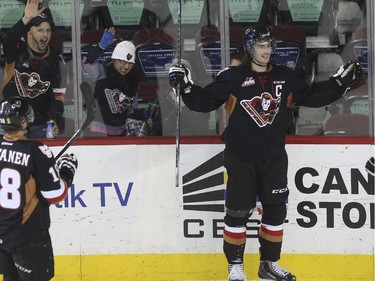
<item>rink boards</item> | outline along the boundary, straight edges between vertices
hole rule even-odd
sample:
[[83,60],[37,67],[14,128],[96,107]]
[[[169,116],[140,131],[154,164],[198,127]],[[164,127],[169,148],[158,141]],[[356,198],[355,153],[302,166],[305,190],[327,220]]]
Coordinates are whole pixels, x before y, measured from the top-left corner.
[[[179,183],[176,187],[175,145],[134,145],[83,145],[71,147],[70,151],[75,152],[79,160],[78,172],[66,200],[51,208],[52,225],[51,232],[56,258],[56,281],[106,280],[226,280],[227,276],[225,257],[222,253],[222,239],[226,174],[222,164],[222,144],[181,144],[179,178]],[[374,227],[375,221],[374,178],[367,173],[364,167],[367,160],[373,153],[373,145],[366,144],[343,145],[331,144],[288,144],[287,148],[289,159],[288,186],[290,190],[281,264],[292,271],[302,280],[374,280]],[[258,263],[258,251],[257,232],[260,222],[260,215],[254,214],[248,223],[245,267],[249,280],[255,280]],[[61,147],[51,147],[56,154]]]

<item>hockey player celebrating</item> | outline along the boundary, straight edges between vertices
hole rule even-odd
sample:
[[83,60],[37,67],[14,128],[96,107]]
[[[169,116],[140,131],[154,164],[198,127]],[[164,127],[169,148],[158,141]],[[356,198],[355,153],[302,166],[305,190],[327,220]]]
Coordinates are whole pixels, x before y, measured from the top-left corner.
[[66,197],[68,188],[72,183],[78,163],[76,157],[72,154],[65,154],[56,162],[52,152],[47,146],[37,140],[27,140],[25,136],[30,124],[34,119],[34,113],[30,105],[23,99],[19,97],[12,97],[1,101],[0,106],[0,124],[5,133],[0,139],[0,274],[3,274],[6,281],[49,281],[54,275],[54,266],[53,251],[49,232],[50,222],[49,206],[61,201]]
[[278,265],[281,252],[283,236],[283,223],[287,215],[286,202],[289,192],[287,185],[287,170],[288,162],[285,146],[285,139],[289,123],[287,107],[292,104],[311,107],[319,107],[327,105],[337,100],[355,83],[359,80],[362,72],[359,63],[350,62],[342,66],[326,81],[314,83],[310,86],[296,76],[294,70],[285,66],[270,65],[270,58],[276,47],[271,28],[264,26],[256,26],[245,31],[245,47],[246,53],[240,65],[226,69],[219,73],[215,81],[203,87],[193,84],[189,70],[183,65],[173,65],[169,71],[170,84],[175,87],[179,84],[183,101],[190,110],[208,112],[216,109],[225,104],[229,123],[222,136],[225,143],[224,163],[228,176],[226,198],[225,226],[223,236],[223,250],[228,263],[229,281],[246,281],[243,260],[246,240],[246,225],[256,206],[256,199],[258,195],[263,207],[263,213],[258,235],[260,246],[260,262],[258,276],[265,279],[283,281],[296,281],[295,275]]

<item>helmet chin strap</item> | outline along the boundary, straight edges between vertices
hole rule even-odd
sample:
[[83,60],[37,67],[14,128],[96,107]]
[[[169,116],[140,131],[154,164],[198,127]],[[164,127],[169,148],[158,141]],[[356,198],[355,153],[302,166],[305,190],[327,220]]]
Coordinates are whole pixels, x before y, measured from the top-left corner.
[[268,68],[269,66],[269,62],[266,64],[262,64],[255,62],[253,56],[252,52],[248,52],[250,53],[251,61],[253,63],[258,66]]
[[264,64],[260,64],[254,61],[253,57],[251,60],[252,64],[253,63],[257,65],[257,66],[264,67],[268,68],[269,64],[270,63]]

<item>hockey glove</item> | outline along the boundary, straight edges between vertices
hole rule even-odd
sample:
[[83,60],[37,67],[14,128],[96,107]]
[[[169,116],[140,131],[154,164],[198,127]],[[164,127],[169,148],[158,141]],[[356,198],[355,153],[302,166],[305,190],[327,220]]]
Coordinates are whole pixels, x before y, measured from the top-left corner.
[[181,64],[175,64],[177,65],[172,65],[169,70],[169,81],[170,85],[174,88],[176,88],[178,84],[180,84],[180,88],[186,93],[190,92],[191,88],[194,83],[191,78],[191,73],[190,71],[185,65]]
[[78,167],[78,163],[77,159],[75,155],[71,153],[72,154],[65,154],[60,157],[57,161],[56,164],[61,178],[66,181],[66,182],[69,188],[70,187],[73,181],[74,176],[77,168]]
[[344,65],[340,66],[340,67],[331,77],[331,78],[338,86],[346,89],[351,87],[353,85],[358,82],[361,77],[362,73],[362,68],[360,64],[355,61],[350,61]]
[[100,42],[99,43],[99,47],[104,50],[105,49],[109,46],[114,42],[113,33],[112,33],[106,29],[105,30],[102,37]]
[[366,163],[365,168],[367,172],[373,176],[375,175],[374,169],[375,163],[374,157],[371,157]]

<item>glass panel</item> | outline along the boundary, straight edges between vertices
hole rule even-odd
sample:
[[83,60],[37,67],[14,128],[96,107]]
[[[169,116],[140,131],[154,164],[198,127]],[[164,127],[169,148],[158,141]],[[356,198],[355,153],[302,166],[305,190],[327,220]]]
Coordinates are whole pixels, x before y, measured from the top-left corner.
[[271,64],[281,65],[285,65],[293,69],[295,69],[300,55],[300,47],[293,46],[293,44],[283,43],[279,43],[276,49],[274,54],[271,59]]
[[0,2],[0,28],[10,28],[14,24],[22,17],[24,9],[25,4],[21,2],[16,0],[4,0]]
[[[192,0],[188,1],[181,1],[181,9],[184,13],[181,13],[181,23],[184,24],[199,24],[202,14],[204,3],[206,1],[200,0]],[[177,0],[168,0],[168,3],[169,9],[172,15],[174,24],[177,24]]]
[[[221,44],[219,43],[206,43],[208,44],[204,44],[200,50],[201,59],[207,74],[216,74],[223,69],[222,65],[221,64]],[[230,55],[233,56],[240,53],[239,49],[235,47],[231,47],[230,50]]]
[[259,22],[259,20],[263,5],[263,1],[255,0],[238,1],[234,0],[229,0],[229,8],[232,18],[233,22],[238,23],[248,23]]
[[139,62],[146,77],[152,77],[167,76],[169,69],[168,67],[172,62],[176,55],[176,49],[172,47],[168,48],[165,46],[160,47],[158,44],[154,46],[150,46],[143,48],[138,52],[138,56]]
[[369,107],[368,98],[363,98],[361,99],[355,100],[351,103],[350,108],[350,112],[354,114],[358,114],[365,115],[369,116]]
[[136,1],[108,1],[107,4],[114,25],[136,25],[140,24],[142,14],[144,7],[144,0]]
[[[299,107],[293,108],[291,115],[295,114],[298,127],[296,134],[319,135],[335,134],[344,135],[368,134],[349,128],[345,131],[337,120],[345,120],[345,125],[353,124],[353,128],[360,121],[364,129],[369,121],[368,114],[372,114],[373,100],[372,90],[368,89],[367,77],[369,70],[366,17],[366,6],[366,1],[350,1],[350,7],[357,6],[354,19],[344,10],[348,1],[338,1],[343,5],[333,6],[326,0],[279,0],[277,10],[273,11],[274,5],[268,1],[254,0],[239,1],[227,0],[230,27],[229,38],[224,38],[219,29],[224,25],[220,12],[220,6],[225,2],[213,0],[182,1],[182,61],[191,68],[191,73],[194,83],[203,87],[214,80],[218,72],[225,67],[221,65],[221,46],[230,39],[229,49],[225,51],[231,59],[242,52],[242,34],[247,26],[261,23],[268,24],[273,21],[268,15],[276,15],[278,28],[277,47],[270,63],[286,65],[294,69],[308,83],[317,82],[328,79],[341,65],[352,59],[356,59],[362,66],[364,73],[362,81],[347,92],[345,96],[328,106],[316,109]],[[64,121],[61,125],[61,133],[58,137],[71,136],[75,131],[77,123],[77,112],[82,112],[78,94],[78,87],[81,74],[76,71],[80,62],[76,60],[73,47],[78,49],[78,59],[87,57],[92,50],[96,48],[102,37],[104,29],[114,26],[116,30],[115,42],[97,55],[96,62],[103,67],[104,72],[115,63],[111,57],[116,44],[123,40],[127,40],[135,44],[135,66],[138,82],[137,100],[133,99],[139,114],[135,119],[147,122],[151,126],[149,135],[158,136],[175,135],[176,113],[175,94],[168,81],[168,70],[175,57],[177,44],[176,0],[152,0],[118,1],[80,0],[79,4],[69,0],[51,0],[45,2],[54,21],[56,28],[50,43],[63,51],[59,63],[61,74],[61,88],[66,88],[64,107]],[[218,134],[218,117],[222,121],[220,110],[207,113],[190,112],[182,103],[181,108],[182,116],[181,135],[207,135]],[[5,34],[22,16],[24,5],[20,0],[0,0],[0,33]],[[102,114],[98,103],[98,117],[94,124],[98,125],[98,131],[85,130],[85,137],[107,136]],[[77,12],[81,17],[81,46],[77,46],[75,38],[72,38],[72,28],[76,26],[74,14],[78,4]],[[89,82],[93,90],[102,86],[99,82],[91,79],[85,68],[83,80]],[[303,34],[283,31],[284,25],[301,28]],[[0,77],[4,77],[5,57],[1,47]],[[119,93],[112,101],[114,105],[121,107],[122,95]],[[140,123],[125,124],[125,117],[123,127],[128,125],[128,130],[135,129]],[[341,17],[336,26],[331,20],[336,13]],[[0,80],[0,88],[4,87],[4,80]],[[234,35],[232,28],[237,28],[237,34]],[[239,44],[233,45],[234,36]],[[116,131],[116,125],[109,128]]]
[[318,21],[321,13],[324,1],[325,0],[287,0],[288,4],[293,21],[309,22]]
[[[70,122],[66,116],[75,111],[74,106],[75,102],[68,85],[72,80],[71,62],[70,49],[66,47],[63,36],[55,27],[50,34],[48,26],[43,20],[38,24],[46,33],[49,40],[48,45],[44,45],[38,32],[35,28],[29,31],[28,26],[23,28],[20,24],[17,29],[12,29],[19,21],[23,15],[26,1],[6,0],[0,2],[0,19],[1,47],[0,74],[0,87],[2,91],[2,97],[8,97],[14,95],[24,96],[34,108],[36,115],[36,120],[32,126],[28,136],[35,138],[46,138],[46,124],[52,118],[59,128],[59,133],[54,137],[61,137],[71,135],[74,130],[74,125],[70,126]],[[43,5],[47,7],[44,11],[44,17],[49,21],[58,22],[56,12],[67,6],[66,13],[72,14],[72,9],[69,1],[44,1]],[[25,36],[28,31],[33,34],[33,44],[28,43],[29,38]],[[72,19],[70,15],[68,26],[72,25]],[[55,9],[48,9],[50,3]],[[57,3],[60,7],[56,7]]]
[[366,72],[367,74],[368,70],[368,48],[366,42],[362,42],[357,45],[354,46],[354,50],[355,56],[357,60],[361,65],[365,73]]
[[[52,0],[50,1],[49,2],[49,8],[51,12],[54,22],[55,26],[60,27],[68,27],[72,26],[72,5],[71,0]],[[82,18],[83,8],[84,10],[84,4],[83,0],[80,0],[80,14]]]

